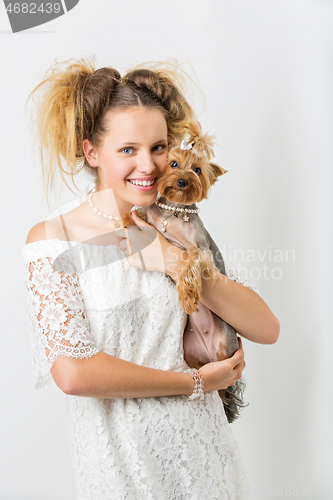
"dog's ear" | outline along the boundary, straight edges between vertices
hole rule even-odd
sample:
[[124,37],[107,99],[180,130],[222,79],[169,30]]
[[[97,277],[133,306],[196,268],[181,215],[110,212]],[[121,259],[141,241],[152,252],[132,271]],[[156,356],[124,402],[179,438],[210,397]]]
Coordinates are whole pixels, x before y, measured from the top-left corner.
[[216,177],[218,177],[228,172],[228,171],[224,169],[218,165],[214,163],[210,162],[210,166],[211,166]]

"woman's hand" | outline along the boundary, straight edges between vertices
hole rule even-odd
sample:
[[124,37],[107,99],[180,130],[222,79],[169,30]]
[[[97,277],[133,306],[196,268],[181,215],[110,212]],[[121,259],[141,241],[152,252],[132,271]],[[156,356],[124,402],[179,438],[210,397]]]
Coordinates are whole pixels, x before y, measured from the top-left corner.
[[131,214],[136,226],[131,226],[117,231],[117,235],[123,236],[124,240],[118,245],[124,252],[130,265],[140,269],[151,271],[159,271],[167,274],[176,280],[181,263],[184,250],[175,245],[171,244],[163,235],[152,226],[141,219],[134,210]]
[[239,337],[240,349],[235,352],[234,355],[226,360],[208,363],[203,366],[199,369],[203,380],[203,386],[204,392],[208,392],[216,390],[224,389],[235,384],[242,376],[242,373],[246,365],[244,358],[244,352],[242,349],[241,339]]

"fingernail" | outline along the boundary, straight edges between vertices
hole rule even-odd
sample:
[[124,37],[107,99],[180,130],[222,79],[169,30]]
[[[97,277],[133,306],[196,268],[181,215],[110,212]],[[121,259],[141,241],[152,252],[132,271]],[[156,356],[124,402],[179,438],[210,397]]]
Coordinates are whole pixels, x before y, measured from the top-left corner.
[[239,352],[244,355],[244,351],[241,349],[240,348]]

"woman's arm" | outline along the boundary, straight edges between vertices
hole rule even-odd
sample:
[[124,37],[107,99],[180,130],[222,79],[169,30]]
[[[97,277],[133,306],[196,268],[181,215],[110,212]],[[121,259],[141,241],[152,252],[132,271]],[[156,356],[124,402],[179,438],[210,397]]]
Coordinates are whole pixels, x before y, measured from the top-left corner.
[[82,359],[68,358],[62,355],[54,362],[51,373],[57,385],[67,394],[80,396],[102,398],[126,398],[151,397],[192,394],[194,385],[192,377],[189,373],[166,371],[149,368],[126,361],[99,351],[99,353],[90,358]]
[[[192,376],[188,373],[169,371],[154,369],[135,364],[104,353],[100,352],[89,358],[81,359],[75,359],[60,355],[55,361],[51,369],[51,373],[54,380],[64,393],[71,395],[109,399],[118,398],[133,398],[156,397],[180,395],[192,395],[194,384]],[[234,384],[242,376],[242,372],[245,366],[244,353],[239,350],[229,359],[222,361],[210,363],[199,369],[203,379],[205,392],[222,389]]]
[[202,279],[202,290],[200,300],[203,304],[228,323],[243,337],[254,342],[264,344],[273,344],[278,340],[280,329],[280,323],[264,301],[261,299],[257,293],[250,289],[221,274],[218,274],[215,282],[211,279]]
[[[264,301],[260,298],[258,294],[252,290],[217,272],[215,282],[213,279],[203,277],[202,282],[202,289],[200,297],[200,301],[209,309],[229,324],[242,336],[251,341],[262,344],[274,344],[278,339],[280,331],[280,323]],[[168,251],[172,256],[171,261],[165,260],[166,266],[166,272],[177,282],[178,276],[182,267],[182,262],[186,255],[185,251],[172,244],[172,249]]]

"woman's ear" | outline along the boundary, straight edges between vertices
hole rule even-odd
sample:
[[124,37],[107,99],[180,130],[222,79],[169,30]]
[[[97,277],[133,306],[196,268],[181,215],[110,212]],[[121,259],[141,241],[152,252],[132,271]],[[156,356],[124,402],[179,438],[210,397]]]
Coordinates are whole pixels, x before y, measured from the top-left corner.
[[86,138],[83,142],[83,148],[86,159],[90,165],[90,166],[94,167],[98,167],[99,166],[97,150],[95,146],[93,146],[91,142],[87,139]]

